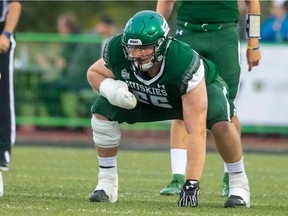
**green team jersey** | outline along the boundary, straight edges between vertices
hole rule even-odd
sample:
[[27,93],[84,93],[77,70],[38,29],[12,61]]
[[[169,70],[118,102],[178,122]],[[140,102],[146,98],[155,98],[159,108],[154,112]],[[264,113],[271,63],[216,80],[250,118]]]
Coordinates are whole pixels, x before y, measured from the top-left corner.
[[188,1],[184,0],[179,0],[177,3],[177,19],[178,21],[203,24],[204,23],[219,23],[238,22],[239,17],[238,6],[237,0],[212,1],[206,0],[199,1],[190,0]]
[[103,57],[107,67],[112,71],[116,78],[116,80],[121,80],[126,82],[130,90],[136,97],[138,102],[166,108],[177,108],[182,106],[181,96],[189,91],[189,86],[199,78],[197,72],[200,66],[201,62],[204,63],[206,83],[207,84],[215,80],[217,76],[217,70],[214,64],[208,60],[202,58],[185,43],[175,39],[170,39],[166,55],[163,60],[159,74],[150,79],[145,79],[145,77],[138,75],[131,62],[126,60],[121,43],[121,35],[118,35],[110,40],[106,45],[104,50]]
[[188,92],[200,82],[204,69],[208,100],[207,123],[207,128],[210,129],[216,123],[222,121],[230,121],[229,105],[228,100],[229,93],[226,84],[218,74],[216,66],[210,61],[201,57],[185,43],[175,39],[169,38],[167,52],[161,64],[159,73],[155,77],[148,79],[143,75],[138,74],[131,61],[126,59],[121,42],[121,34],[107,42],[103,53],[103,57],[106,67],[112,71],[116,80],[121,80],[126,82],[130,90],[135,96],[137,100],[137,104],[135,108],[130,110],[125,109],[112,105],[105,97],[101,96],[97,97],[91,109],[91,113],[96,113],[104,116],[111,121],[126,122],[130,124],[141,122],[147,122],[177,119],[183,119],[182,100],[182,95]]

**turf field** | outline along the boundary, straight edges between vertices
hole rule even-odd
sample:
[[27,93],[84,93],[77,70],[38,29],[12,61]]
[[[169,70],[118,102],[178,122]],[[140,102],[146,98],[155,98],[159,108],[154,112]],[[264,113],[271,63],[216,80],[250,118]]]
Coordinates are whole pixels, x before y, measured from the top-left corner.
[[12,161],[9,172],[2,172],[5,186],[4,196],[0,198],[0,216],[19,215],[23,216],[60,215],[67,215],[72,216],[77,215],[144,215],[242,215],[278,215],[288,215],[288,174],[287,170],[288,160],[288,155],[245,154],[246,171],[250,180],[251,193],[251,209],[223,209],[225,198],[220,196],[223,165],[218,153],[208,153],[204,172],[201,184],[200,209],[184,208],[176,207],[178,196],[160,196],[158,191],[170,181],[170,156],[168,152],[134,151],[120,150],[118,157],[119,183],[119,197],[117,203],[92,203],[88,201],[88,195],[96,185],[98,167],[97,166],[96,154],[92,148],[72,148],[24,147],[15,146],[13,150]]

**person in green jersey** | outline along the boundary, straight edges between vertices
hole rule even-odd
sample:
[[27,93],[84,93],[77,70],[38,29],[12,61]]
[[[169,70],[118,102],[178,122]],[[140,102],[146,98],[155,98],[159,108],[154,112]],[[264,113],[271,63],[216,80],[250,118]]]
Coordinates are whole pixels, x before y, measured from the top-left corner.
[[230,192],[232,196],[227,199],[224,205],[225,207],[244,206],[250,207],[250,193],[248,180],[243,166],[240,138],[230,119],[230,109],[228,101],[229,93],[227,86],[217,72],[217,67],[209,60],[201,57],[187,44],[168,36],[169,27],[165,19],[159,14],[154,11],[139,11],[127,23],[122,34],[115,36],[106,43],[102,58],[98,60],[88,69],[87,76],[90,85],[96,90],[100,92],[92,107],[91,125],[93,132],[93,140],[96,146],[99,164],[98,182],[96,188],[89,196],[89,200],[93,202],[116,202],[118,197],[118,177],[116,157],[121,136],[119,124],[123,122],[132,124],[138,122],[147,122],[178,119],[183,120],[188,134],[186,141],[187,151],[187,169],[186,180],[179,195],[178,206],[184,206],[199,207],[200,181],[206,156],[206,128],[211,129],[219,126],[225,128],[225,141],[231,143],[230,147],[223,149],[229,156],[222,159],[228,164],[230,169],[239,173],[233,175],[231,179],[233,187]]
[[[219,70],[219,74],[227,84],[229,88],[229,94],[230,112],[232,120],[240,136],[241,133],[240,127],[235,106],[235,100],[239,89],[240,73],[240,65],[239,34],[237,28],[237,24],[239,17],[237,0],[229,1],[177,1],[177,29],[174,37],[187,43],[202,56],[209,59],[216,64]],[[174,120],[171,126],[171,141],[170,146],[172,174],[172,181],[164,188],[160,192],[161,195],[170,195],[177,194],[182,187],[186,168],[186,161],[181,160],[186,153],[186,147],[183,141],[186,133],[183,122],[179,120]],[[247,0],[246,3],[248,22],[247,24],[248,36],[247,61],[250,72],[253,66],[257,66],[261,57],[259,48],[260,16],[260,6],[258,0],[253,1]],[[164,18],[169,19],[175,4],[175,0],[159,0],[157,3],[157,10]],[[223,128],[215,128],[212,131],[218,149],[226,148],[225,143],[220,140],[223,133]],[[229,177],[227,168],[224,162],[223,196],[229,196]]]

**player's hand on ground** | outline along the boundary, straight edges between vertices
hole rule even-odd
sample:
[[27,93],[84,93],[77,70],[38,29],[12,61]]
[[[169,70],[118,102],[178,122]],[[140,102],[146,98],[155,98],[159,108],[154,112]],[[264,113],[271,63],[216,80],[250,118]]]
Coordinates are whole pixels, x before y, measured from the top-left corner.
[[191,207],[199,207],[199,195],[200,191],[199,182],[195,180],[186,180],[186,181],[182,188],[180,194],[179,192],[179,197],[178,206],[181,207],[185,207],[189,205],[189,202]]

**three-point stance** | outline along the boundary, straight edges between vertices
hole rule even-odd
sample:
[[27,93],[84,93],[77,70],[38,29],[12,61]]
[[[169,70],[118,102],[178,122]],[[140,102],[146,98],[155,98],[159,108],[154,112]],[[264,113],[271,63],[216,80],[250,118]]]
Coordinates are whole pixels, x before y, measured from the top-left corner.
[[[90,195],[90,201],[101,202],[105,201],[116,202],[118,195],[118,177],[116,157],[121,136],[119,127],[119,123],[125,122],[129,123],[158,121],[176,119],[183,119],[187,133],[187,163],[186,180],[179,197],[178,206],[185,206],[198,207],[199,203],[200,181],[205,161],[206,141],[206,128],[222,127],[226,129],[225,137],[232,142],[240,142],[237,132],[229,117],[228,89],[226,85],[217,73],[217,69],[213,63],[206,59],[202,58],[186,44],[168,36],[169,27],[165,19],[154,11],[142,11],[135,14],[128,22],[122,34],[116,36],[107,42],[102,58],[95,62],[89,69],[87,74],[90,85],[101,94],[94,103],[92,109],[93,115],[91,121],[93,132],[93,139],[96,145],[99,163],[98,183],[95,189]],[[239,200],[247,206],[251,205],[248,181],[244,171],[241,148],[234,150],[227,148],[227,152],[231,152],[231,156],[227,162],[231,166],[230,171],[236,173],[231,177],[232,181],[231,194],[225,205],[233,205]]]

